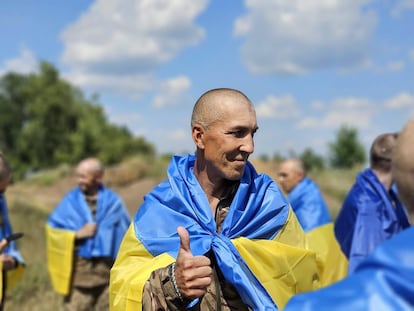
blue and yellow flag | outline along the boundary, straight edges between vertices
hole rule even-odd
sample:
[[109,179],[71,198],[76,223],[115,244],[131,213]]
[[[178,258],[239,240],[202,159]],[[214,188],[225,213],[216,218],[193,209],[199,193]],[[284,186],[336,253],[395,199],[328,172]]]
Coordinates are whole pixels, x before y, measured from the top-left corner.
[[98,192],[96,217],[93,215],[85,200],[84,195],[79,187],[68,192],[49,217],[46,226],[48,269],[55,291],[64,295],[68,294],[70,287],[70,281],[72,273],[72,261],[75,249],[74,247],[75,233],[87,223],[96,222],[98,229],[95,236],[86,239],[81,243],[76,255],[89,259],[95,257],[107,257],[115,259],[123,237],[130,223],[130,217],[120,197],[113,191],[101,185]]
[[293,189],[289,194],[288,199],[298,220],[306,234],[307,248],[314,251],[316,255],[318,265],[320,281],[320,286],[324,286],[329,285],[341,279],[347,275],[348,262],[340,248],[334,234],[333,223],[329,211],[322,194],[315,182],[306,176]]
[[298,292],[313,290],[319,286],[315,255],[312,251],[306,250],[304,233],[290,207],[277,185],[266,175],[258,175],[249,162],[222,226],[222,232],[217,234],[215,221],[205,194],[193,173],[195,156],[174,156],[168,169],[168,179],[159,185],[147,195],[123,241],[114,266],[111,271],[110,292],[111,310],[141,310],[143,287],[151,272],[175,261],[180,243],[176,228],[181,225],[189,231],[192,254],[201,255],[213,250],[221,271],[226,280],[234,285],[246,305],[253,310],[276,310],[284,305],[290,296]]
[[293,297],[285,307],[284,311],[329,311],[333,310],[338,311],[372,311],[385,310],[389,311],[414,310],[414,249],[413,245],[414,235],[414,226],[399,233],[387,241],[382,242],[370,255],[366,257],[356,269],[354,273],[349,275],[343,280],[325,288],[309,293],[300,294]]
[[288,195],[288,199],[304,231],[307,232],[321,226],[332,222],[329,210],[317,185],[309,177],[305,177],[298,183]]

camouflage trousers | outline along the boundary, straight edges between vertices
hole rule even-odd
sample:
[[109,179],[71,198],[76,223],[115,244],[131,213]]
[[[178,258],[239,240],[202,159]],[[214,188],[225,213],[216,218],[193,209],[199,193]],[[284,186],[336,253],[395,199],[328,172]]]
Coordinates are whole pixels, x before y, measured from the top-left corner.
[[109,311],[109,288],[108,284],[103,286],[88,288],[74,287],[70,295],[64,298],[63,311]]

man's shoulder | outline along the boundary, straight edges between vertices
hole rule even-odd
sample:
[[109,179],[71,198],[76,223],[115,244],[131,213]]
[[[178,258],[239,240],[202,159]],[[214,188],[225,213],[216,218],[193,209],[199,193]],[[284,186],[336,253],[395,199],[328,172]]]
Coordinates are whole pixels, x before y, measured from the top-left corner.
[[101,191],[108,194],[109,195],[113,196],[114,197],[120,198],[120,196],[117,192],[115,189],[114,191],[114,189],[102,184],[100,187],[100,191]]
[[65,201],[70,200],[76,197],[78,194],[80,190],[78,187],[75,187],[70,189],[63,195],[62,200],[63,201]]

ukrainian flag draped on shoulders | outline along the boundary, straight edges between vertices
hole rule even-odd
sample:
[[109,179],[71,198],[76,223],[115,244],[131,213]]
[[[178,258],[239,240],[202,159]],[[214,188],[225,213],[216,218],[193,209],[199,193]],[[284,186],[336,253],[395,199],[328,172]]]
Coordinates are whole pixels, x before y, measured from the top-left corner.
[[[2,254],[8,255],[12,257],[16,260],[18,264],[16,269],[10,270],[6,272],[6,276],[3,275],[5,272],[0,269],[1,278],[0,281],[0,299],[1,301],[2,290],[1,285],[2,287],[3,282],[1,281],[3,277],[7,277],[7,289],[11,288],[20,280],[23,275],[25,268],[25,262],[17,246],[16,241],[11,241],[3,251]],[[0,240],[12,234],[13,232],[11,224],[8,215],[8,210],[6,201],[5,197],[2,192],[0,195],[0,215],[1,221]]]
[[335,235],[339,242],[344,253],[349,258],[349,273],[352,273],[361,261],[374,250],[377,245],[409,226],[408,219],[404,208],[393,189],[388,191],[380,181],[371,169],[366,169],[357,175],[356,181],[346,197],[341,210],[335,222]]
[[414,226],[399,233],[388,240],[381,243],[371,254],[364,258],[354,272],[341,281],[330,286],[313,292],[296,295],[287,304],[284,311],[329,311],[333,310],[338,311],[375,311],[382,310],[391,311],[414,310],[414,249],[412,245],[414,238]]
[[159,185],[147,195],[123,241],[114,266],[111,271],[110,292],[111,310],[141,310],[142,292],[145,282],[153,271],[174,262],[181,242],[175,228],[182,225],[189,231],[191,248],[193,255],[202,255],[212,250],[216,257],[218,265],[226,280],[234,285],[245,303],[253,310],[278,310],[294,293],[316,289],[319,285],[315,257],[314,253],[305,249],[304,234],[288,203],[275,183],[265,174],[258,175],[249,162],[246,167],[238,189],[223,224],[221,233],[216,233],[216,224],[208,201],[193,172],[195,157],[191,155],[173,157],[168,169],[168,179]]
[[96,223],[98,228],[95,236],[85,239],[77,250],[77,255],[87,259],[95,257],[107,257],[115,259],[119,246],[126,231],[130,223],[130,218],[126,209],[122,201],[118,195],[110,189],[101,185],[98,191],[96,215],[95,218],[85,199],[84,195],[79,187],[77,187],[67,193],[49,217],[46,225],[47,243],[48,267],[54,288],[57,292],[66,295],[69,290],[71,274],[72,274],[72,263],[75,247],[75,233],[87,223]]
[[320,285],[325,286],[333,283],[345,277],[347,273],[348,262],[339,245],[335,237],[334,232],[333,224],[328,207],[325,202],[322,194],[316,183],[308,177],[305,177],[296,185],[288,195],[288,199],[298,219],[306,234],[308,244],[308,248],[314,250],[317,256],[320,278]]
[[328,208],[316,184],[309,177],[305,177],[296,185],[288,195],[288,199],[299,221],[305,232],[309,231],[315,228],[331,222],[331,219]]

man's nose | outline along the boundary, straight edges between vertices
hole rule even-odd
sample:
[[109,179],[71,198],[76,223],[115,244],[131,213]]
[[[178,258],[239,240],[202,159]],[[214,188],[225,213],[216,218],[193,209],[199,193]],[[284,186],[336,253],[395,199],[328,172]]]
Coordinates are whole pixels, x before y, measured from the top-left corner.
[[241,147],[240,150],[245,152],[251,154],[254,152],[254,141],[253,136],[249,135],[246,135],[246,137],[244,139]]

